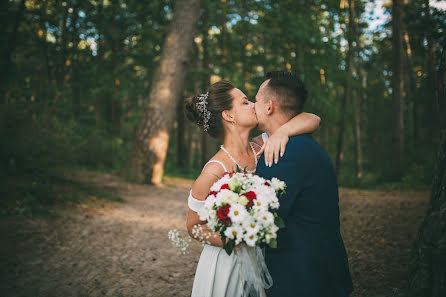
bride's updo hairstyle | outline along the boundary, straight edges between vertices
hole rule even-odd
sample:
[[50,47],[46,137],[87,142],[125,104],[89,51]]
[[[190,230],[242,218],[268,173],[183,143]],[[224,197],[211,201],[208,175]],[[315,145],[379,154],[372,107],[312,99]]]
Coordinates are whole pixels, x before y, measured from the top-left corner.
[[233,97],[228,93],[236,87],[229,81],[225,80],[221,80],[211,85],[207,93],[197,95],[193,97],[186,99],[184,103],[185,107],[185,112],[188,119],[196,124],[208,133],[212,138],[222,139],[224,135],[224,129],[222,119],[222,111],[232,109]]

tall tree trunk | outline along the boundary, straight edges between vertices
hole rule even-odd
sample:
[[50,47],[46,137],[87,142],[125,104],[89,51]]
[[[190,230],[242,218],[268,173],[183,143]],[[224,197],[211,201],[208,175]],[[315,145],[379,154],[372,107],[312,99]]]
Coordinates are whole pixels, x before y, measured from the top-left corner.
[[195,33],[197,21],[199,17],[201,0],[184,0],[176,2],[173,19],[170,25],[163,48],[160,64],[154,76],[148,101],[131,150],[122,172],[126,177],[137,182],[159,184],[162,180],[164,165],[170,133],[176,113],[176,102],[182,93],[189,59],[191,54],[193,37]]
[[60,48],[59,62],[58,63],[56,79],[59,91],[62,91],[64,86],[64,79],[67,72],[66,70],[67,68],[66,64],[67,54],[67,38],[68,28],[67,23],[69,18],[69,14],[68,7],[63,7],[63,14],[59,22],[59,30],[61,31],[61,35],[58,41]]
[[[96,71],[95,69],[96,75],[95,80],[98,87],[101,83],[101,73],[104,67],[104,60],[103,56],[105,45],[104,38],[104,3],[103,5],[104,0],[99,0],[97,7],[97,16],[96,21],[97,25],[96,25],[98,37],[97,41],[96,58]],[[98,131],[101,123],[103,108],[103,104],[101,99],[104,93],[103,91],[99,92],[96,92],[94,101],[95,103],[94,107],[95,115],[95,126]]]
[[359,96],[356,96],[355,105],[355,129],[354,127],[355,135],[355,140],[356,162],[356,174],[357,178],[361,178],[363,171],[362,163],[363,155],[361,137],[361,118],[363,108],[367,99],[366,91],[367,89],[367,82],[366,73],[362,69],[358,69],[357,73],[362,87],[359,91]]
[[[16,46],[16,43],[18,28],[25,10],[25,0],[22,0],[18,8],[13,29],[8,39],[8,44],[6,52],[6,56],[5,60],[6,60],[4,68],[0,73],[0,79],[1,77],[0,83],[2,86],[0,97],[0,104],[5,103],[6,99],[6,93],[8,89],[8,85],[9,79],[11,75],[10,71],[11,63],[11,57],[14,50]],[[9,3],[6,5],[10,5]]]
[[227,72],[227,68],[226,70],[228,52],[227,51],[227,45],[228,41],[227,40],[228,36],[227,31],[227,5],[226,1],[221,1],[222,9],[222,14],[221,19],[222,17],[221,28],[220,48],[221,50],[221,76],[222,78],[226,78]]
[[[433,110],[437,114],[439,111],[439,103],[437,90],[436,85],[435,57],[434,44],[433,39],[432,41],[432,37],[429,33],[426,35],[428,50],[428,79],[429,89],[432,95],[432,100]],[[433,27],[430,9],[429,0],[424,0],[424,8],[426,23]]]
[[[438,91],[438,94],[440,98],[446,98],[446,50],[444,47],[440,56],[440,62],[438,74],[438,83],[437,87]],[[443,127],[446,126],[446,104],[445,100],[441,100],[439,103],[440,117],[439,119],[440,123],[439,127]]]
[[443,130],[442,140],[440,150],[437,156],[436,165],[436,171],[434,176],[430,201],[426,216],[418,232],[417,238],[414,245],[412,262],[410,268],[409,285],[407,297],[439,297],[446,296],[446,195],[446,130]]
[[45,63],[46,67],[48,84],[46,88],[47,90],[51,87],[52,81],[51,68],[50,64],[49,59],[48,47],[46,39],[47,35],[46,16],[47,7],[48,5],[48,1],[43,1],[41,8],[41,14],[39,19],[40,29],[41,31],[42,29],[42,35],[40,40],[42,47],[45,60]]
[[[203,51],[202,68],[201,66],[202,71],[201,84],[202,92],[204,92],[208,89],[209,83],[209,74],[207,65],[209,65],[208,37],[208,17],[206,13],[204,13],[202,19],[203,23],[202,30],[202,45]],[[201,162],[203,166],[207,162],[209,153],[209,138],[206,132],[201,131]],[[204,10],[206,11],[206,6]]]
[[117,22],[119,17],[118,8],[119,10],[120,5],[118,0],[114,0],[111,5],[113,18],[112,25],[111,54],[111,71],[110,92],[107,101],[109,105],[108,109],[109,113],[109,128],[113,135],[119,135],[121,130],[120,123],[122,108],[120,94],[120,77],[118,74],[117,68],[120,49],[119,48],[120,31],[120,27]]
[[353,42],[352,42],[354,35],[354,21],[353,0],[348,0],[349,5],[348,10],[348,28],[346,36],[347,36],[348,47],[347,52],[346,63],[347,77],[344,84],[344,93],[343,100],[341,108],[341,116],[339,128],[338,140],[337,144],[336,167],[336,171],[337,175],[340,175],[342,165],[343,153],[344,138],[345,130],[346,111],[347,105],[350,99],[351,87],[352,72],[353,50]]
[[417,144],[418,130],[417,121],[418,99],[418,95],[416,89],[416,85],[414,67],[412,55],[412,48],[410,42],[410,37],[408,33],[407,27],[403,22],[402,26],[405,48],[405,53],[404,57],[407,63],[404,63],[409,70],[405,71],[408,77],[407,82],[408,80],[409,92],[409,99],[411,103],[410,107],[411,115],[410,114],[411,119],[412,135],[412,140],[411,144],[414,151]]
[[396,179],[400,179],[402,174],[403,158],[404,154],[404,98],[403,59],[403,33],[402,29],[403,15],[403,0],[393,0],[392,13],[392,53],[393,59],[392,72],[392,117],[393,121],[392,130],[392,161],[393,177]]
[[78,18],[78,7],[77,5],[73,8],[72,19],[72,39],[73,45],[71,51],[72,51],[71,58],[71,65],[72,77],[71,81],[72,91],[72,95],[73,97],[72,102],[74,118],[78,119],[80,115],[81,106],[80,99],[81,98],[80,93],[80,76],[79,67],[80,63],[79,62],[80,54],[78,50],[79,37],[78,30],[77,26],[76,26]]
[[186,137],[186,133],[188,130],[187,128],[186,130],[187,120],[184,115],[184,101],[180,99],[177,108],[177,129],[176,127],[177,135],[177,142],[176,140],[177,148],[177,155],[176,159],[178,168],[184,168],[187,163],[188,150],[189,146],[186,145],[187,141]]

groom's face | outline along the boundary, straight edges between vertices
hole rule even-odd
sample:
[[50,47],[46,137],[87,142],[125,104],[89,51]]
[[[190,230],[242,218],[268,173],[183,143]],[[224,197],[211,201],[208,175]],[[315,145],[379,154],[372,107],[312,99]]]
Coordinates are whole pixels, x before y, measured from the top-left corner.
[[255,109],[258,122],[258,129],[262,131],[266,131],[264,129],[266,123],[269,118],[269,112],[270,108],[268,95],[267,86],[269,80],[267,80],[263,82],[258,91],[255,98]]

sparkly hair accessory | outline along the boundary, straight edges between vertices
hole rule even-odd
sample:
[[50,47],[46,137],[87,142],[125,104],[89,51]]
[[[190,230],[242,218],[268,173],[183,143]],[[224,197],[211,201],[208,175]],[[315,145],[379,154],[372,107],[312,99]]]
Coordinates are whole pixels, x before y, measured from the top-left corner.
[[206,99],[208,98],[209,92],[205,92],[207,93],[201,94],[198,97],[198,101],[196,104],[197,108],[200,113],[200,115],[203,119],[203,127],[204,131],[207,131],[209,128],[208,120],[209,122],[211,113],[207,108],[207,105],[208,103]]

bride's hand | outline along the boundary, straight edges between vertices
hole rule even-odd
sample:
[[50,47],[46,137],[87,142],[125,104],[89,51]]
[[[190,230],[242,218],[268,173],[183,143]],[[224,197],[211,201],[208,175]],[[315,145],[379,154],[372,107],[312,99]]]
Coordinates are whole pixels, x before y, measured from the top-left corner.
[[265,165],[271,167],[273,160],[276,165],[279,159],[279,154],[281,158],[285,152],[286,145],[289,139],[288,135],[288,131],[282,126],[275,131],[266,141],[261,149],[257,154],[259,155],[264,151],[265,159]]

